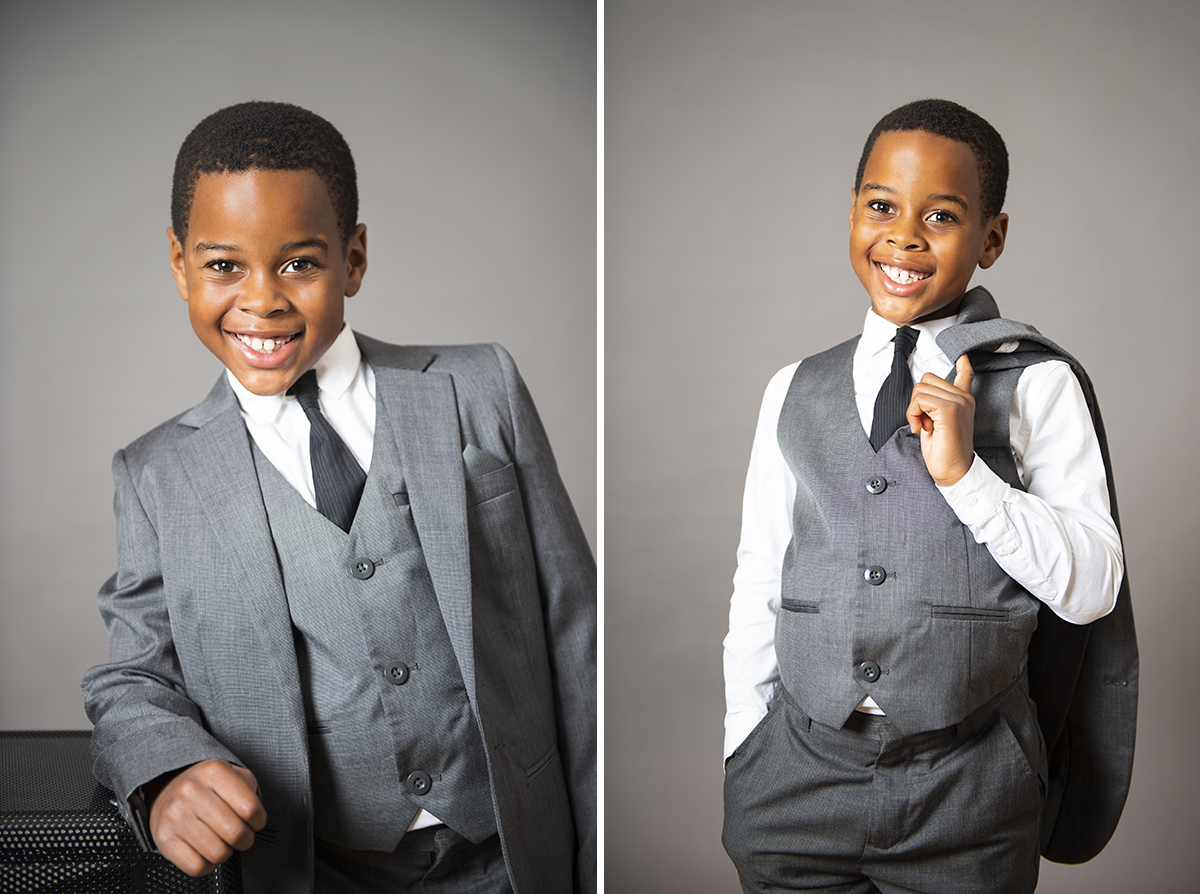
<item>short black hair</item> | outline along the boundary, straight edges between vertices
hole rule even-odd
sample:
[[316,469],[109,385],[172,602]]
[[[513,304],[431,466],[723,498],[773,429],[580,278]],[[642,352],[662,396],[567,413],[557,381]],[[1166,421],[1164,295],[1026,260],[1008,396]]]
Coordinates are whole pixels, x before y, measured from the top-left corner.
[[207,173],[235,173],[255,169],[280,170],[311,170],[323,180],[330,195],[344,247],[349,243],[357,225],[358,201],[355,165],[348,145],[339,131],[327,120],[312,112],[287,102],[250,101],[223,108],[203,119],[186,137],[176,157],[171,200],[171,215],[174,232],[181,244],[185,241],[195,188],[200,175]]
[[980,181],[982,218],[985,223],[1001,212],[1005,198],[1008,176],[1008,154],[1002,137],[990,123],[974,112],[954,102],[941,99],[923,99],[906,104],[888,113],[877,123],[867,139],[858,166],[855,183],[856,191],[860,187],[869,156],[878,137],[884,132],[901,131],[921,131],[964,143],[970,148],[976,160]]

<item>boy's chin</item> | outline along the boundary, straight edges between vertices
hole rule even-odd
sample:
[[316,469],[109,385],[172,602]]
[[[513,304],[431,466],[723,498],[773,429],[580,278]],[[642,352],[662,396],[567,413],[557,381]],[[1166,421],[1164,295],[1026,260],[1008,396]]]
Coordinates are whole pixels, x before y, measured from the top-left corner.
[[955,316],[960,311],[964,294],[948,301],[912,301],[889,295],[882,297],[871,294],[872,308],[876,315],[898,326],[903,326]]
[[283,395],[295,382],[299,378],[299,374],[293,374],[293,370],[275,369],[253,369],[226,367],[245,389],[261,397]]

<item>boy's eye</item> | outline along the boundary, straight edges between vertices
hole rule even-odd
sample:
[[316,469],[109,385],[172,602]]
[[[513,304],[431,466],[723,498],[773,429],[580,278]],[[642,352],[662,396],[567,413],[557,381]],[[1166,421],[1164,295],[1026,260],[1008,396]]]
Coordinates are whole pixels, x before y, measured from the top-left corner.
[[236,271],[237,265],[231,261],[218,259],[209,262],[204,266],[222,274],[228,274]]
[[299,273],[304,272],[317,268],[316,262],[309,258],[297,258],[291,260],[284,265],[284,272]]
[[951,223],[956,221],[958,219],[951,212],[940,210],[931,213],[928,217],[927,220],[934,223]]
[[892,211],[890,204],[882,200],[873,200],[867,203],[867,207],[877,212],[886,214]]

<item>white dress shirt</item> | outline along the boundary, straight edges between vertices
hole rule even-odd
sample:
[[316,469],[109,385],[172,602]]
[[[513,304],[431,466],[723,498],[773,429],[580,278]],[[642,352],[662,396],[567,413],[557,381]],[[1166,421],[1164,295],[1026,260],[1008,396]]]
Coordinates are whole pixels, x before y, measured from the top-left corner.
[[[369,470],[373,446],[375,419],[375,377],[370,367],[363,359],[351,328],[344,325],[342,331],[314,366],[317,374],[320,407],[323,415],[343,440],[364,470]],[[237,397],[246,426],[261,451],[311,506],[317,507],[311,468],[309,429],[307,417],[294,395],[261,396],[248,391],[228,369],[225,374]]]
[[[344,441],[364,471],[369,471],[372,456],[375,425],[375,376],[369,364],[363,359],[352,329],[345,325],[336,340],[314,366],[317,374],[319,404],[323,415]],[[264,455],[309,504],[316,508],[310,453],[310,427],[307,417],[294,395],[259,396],[250,392],[227,370],[226,374],[239,402],[242,417],[254,441]],[[408,829],[416,829],[441,823],[440,819],[421,809]]]
[[[1123,552],[1109,504],[1106,473],[1092,421],[1080,385],[1065,361],[1048,361],[1025,368],[1017,382],[1010,412],[1010,445],[1025,492],[1009,486],[977,457],[965,477],[952,486],[938,488],[954,512],[1006,573],[1067,621],[1084,625],[1112,611],[1123,576]],[[779,371],[766,387],[753,443],[743,500],[743,519],[724,655],[726,702],[724,755],[727,759],[763,717],[780,678],[774,646],[776,613],[779,609],[783,557],[791,536],[796,483],[776,440],[779,416],[798,362]],[[876,394],[891,370],[896,326],[869,310],[853,360],[854,393],[864,431],[870,433]],[[914,325],[920,335],[909,363],[915,382],[927,371],[946,379],[954,365],[935,343],[936,335],[955,322],[953,317]],[[868,696],[858,710],[883,713]]]

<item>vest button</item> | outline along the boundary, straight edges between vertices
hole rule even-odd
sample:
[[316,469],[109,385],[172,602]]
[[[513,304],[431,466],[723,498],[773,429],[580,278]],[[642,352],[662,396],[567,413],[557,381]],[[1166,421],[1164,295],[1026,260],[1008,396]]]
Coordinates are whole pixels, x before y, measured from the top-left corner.
[[886,569],[878,565],[871,565],[864,572],[864,578],[871,586],[879,586],[886,580],[887,574]]
[[375,567],[374,563],[369,559],[363,558],[353,559],[349,566],[352,574],[356,579],[363,580],[369,579],[374,573]]
[[872,660],[868,660],[860,663],[854,668],[854,675],[856,679],[865,682],[872,683],[878,680],[881,673],[881,669],[878,663]]
[[887,481],[885,477],[877,475],[869,478],[866,483],[866,489],[869,494],[874,495],[878,495],[884,492],[887,488]]
[[425,795],[431,790],[432,784],[432,778],[426,771],[418,770],[410,773],[406,778],[404,784],[408,792],[415,795]]
[[398,686],[404,684],[408,681],[410,674],[410,670],[408,666],[402,662],[394,662],[388,666],[385,675],[386,679],[391,683]]

